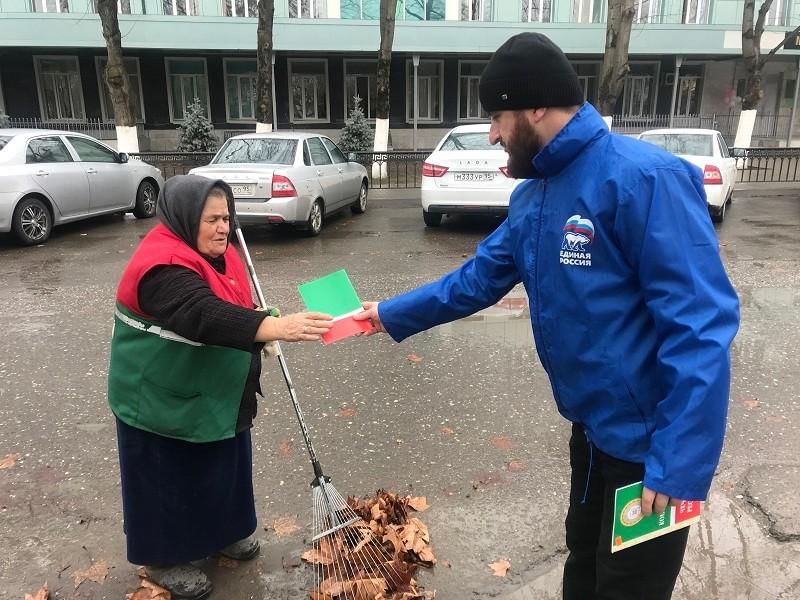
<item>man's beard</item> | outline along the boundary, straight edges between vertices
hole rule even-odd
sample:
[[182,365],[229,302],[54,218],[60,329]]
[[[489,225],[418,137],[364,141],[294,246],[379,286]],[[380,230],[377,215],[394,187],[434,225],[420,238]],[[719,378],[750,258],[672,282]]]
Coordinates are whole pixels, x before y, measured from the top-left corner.
[[529,179],[537,176],[538,174],[532,163],[533,159],[541,150],[544,146],[540,137],[522,114],[516,116],[515,128],[511,137],[505,141],[504,147],[509,156],[507,165],[510,177],[520,179]]

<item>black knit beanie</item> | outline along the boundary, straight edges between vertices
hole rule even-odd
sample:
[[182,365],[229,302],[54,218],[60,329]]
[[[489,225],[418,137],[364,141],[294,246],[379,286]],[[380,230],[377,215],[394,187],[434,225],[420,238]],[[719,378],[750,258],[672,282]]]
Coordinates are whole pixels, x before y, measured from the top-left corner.
[[584,94],[576,73],[563,52],[548,38],[540,33],[526,32],[515,35],[505,42],[493,55],[482,73],[479,84],[479,95],[482,106],[489,113],[504,110],[520,110],[537,108],[578,106],[584,102]]

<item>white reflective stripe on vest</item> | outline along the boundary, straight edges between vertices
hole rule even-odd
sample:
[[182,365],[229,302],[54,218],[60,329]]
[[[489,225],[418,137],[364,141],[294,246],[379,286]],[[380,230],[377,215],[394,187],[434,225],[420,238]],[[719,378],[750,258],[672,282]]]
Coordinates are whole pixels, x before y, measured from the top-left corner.
[[129,326],[146,333],[154,334],[164,339],[194,346],[204,346],[204,344],[188,339],[172,331],[164,329],[155,325],[147,325],[124,314],[119,309],[115,309],[115,313],[116,317]]

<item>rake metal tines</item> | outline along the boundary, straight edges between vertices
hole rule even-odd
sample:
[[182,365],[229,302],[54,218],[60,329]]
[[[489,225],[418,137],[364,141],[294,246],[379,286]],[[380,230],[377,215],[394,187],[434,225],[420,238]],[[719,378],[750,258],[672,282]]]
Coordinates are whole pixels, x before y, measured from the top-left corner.
[[314,549],[311,562],[315,563],[314,589],[311,593],[312,600],[384,600],[393,597],[394,593],[408,588],[412,580],[412,571],[407,564],[398,559],[397,553],[375,535],[367,522],[359,516],[335,488],[327,477],[322,477],[313,483],[313,530],[315,534],[312,540]]

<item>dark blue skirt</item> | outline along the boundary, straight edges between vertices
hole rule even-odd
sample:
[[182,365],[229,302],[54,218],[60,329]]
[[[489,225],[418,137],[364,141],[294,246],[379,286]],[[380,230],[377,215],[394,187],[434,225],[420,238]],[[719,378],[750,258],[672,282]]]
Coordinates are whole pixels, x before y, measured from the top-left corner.
[[253,533],[257,526],[252,483],[252,452],[250,431],[246,430],[231,439],[209,443],[192,443],[164,437],[134,428],[118,420],[117,425],[124,521],[123,527],[127,540],[127,556],[131,563],[143,565],[177,564],[206,558],[223,548]]

